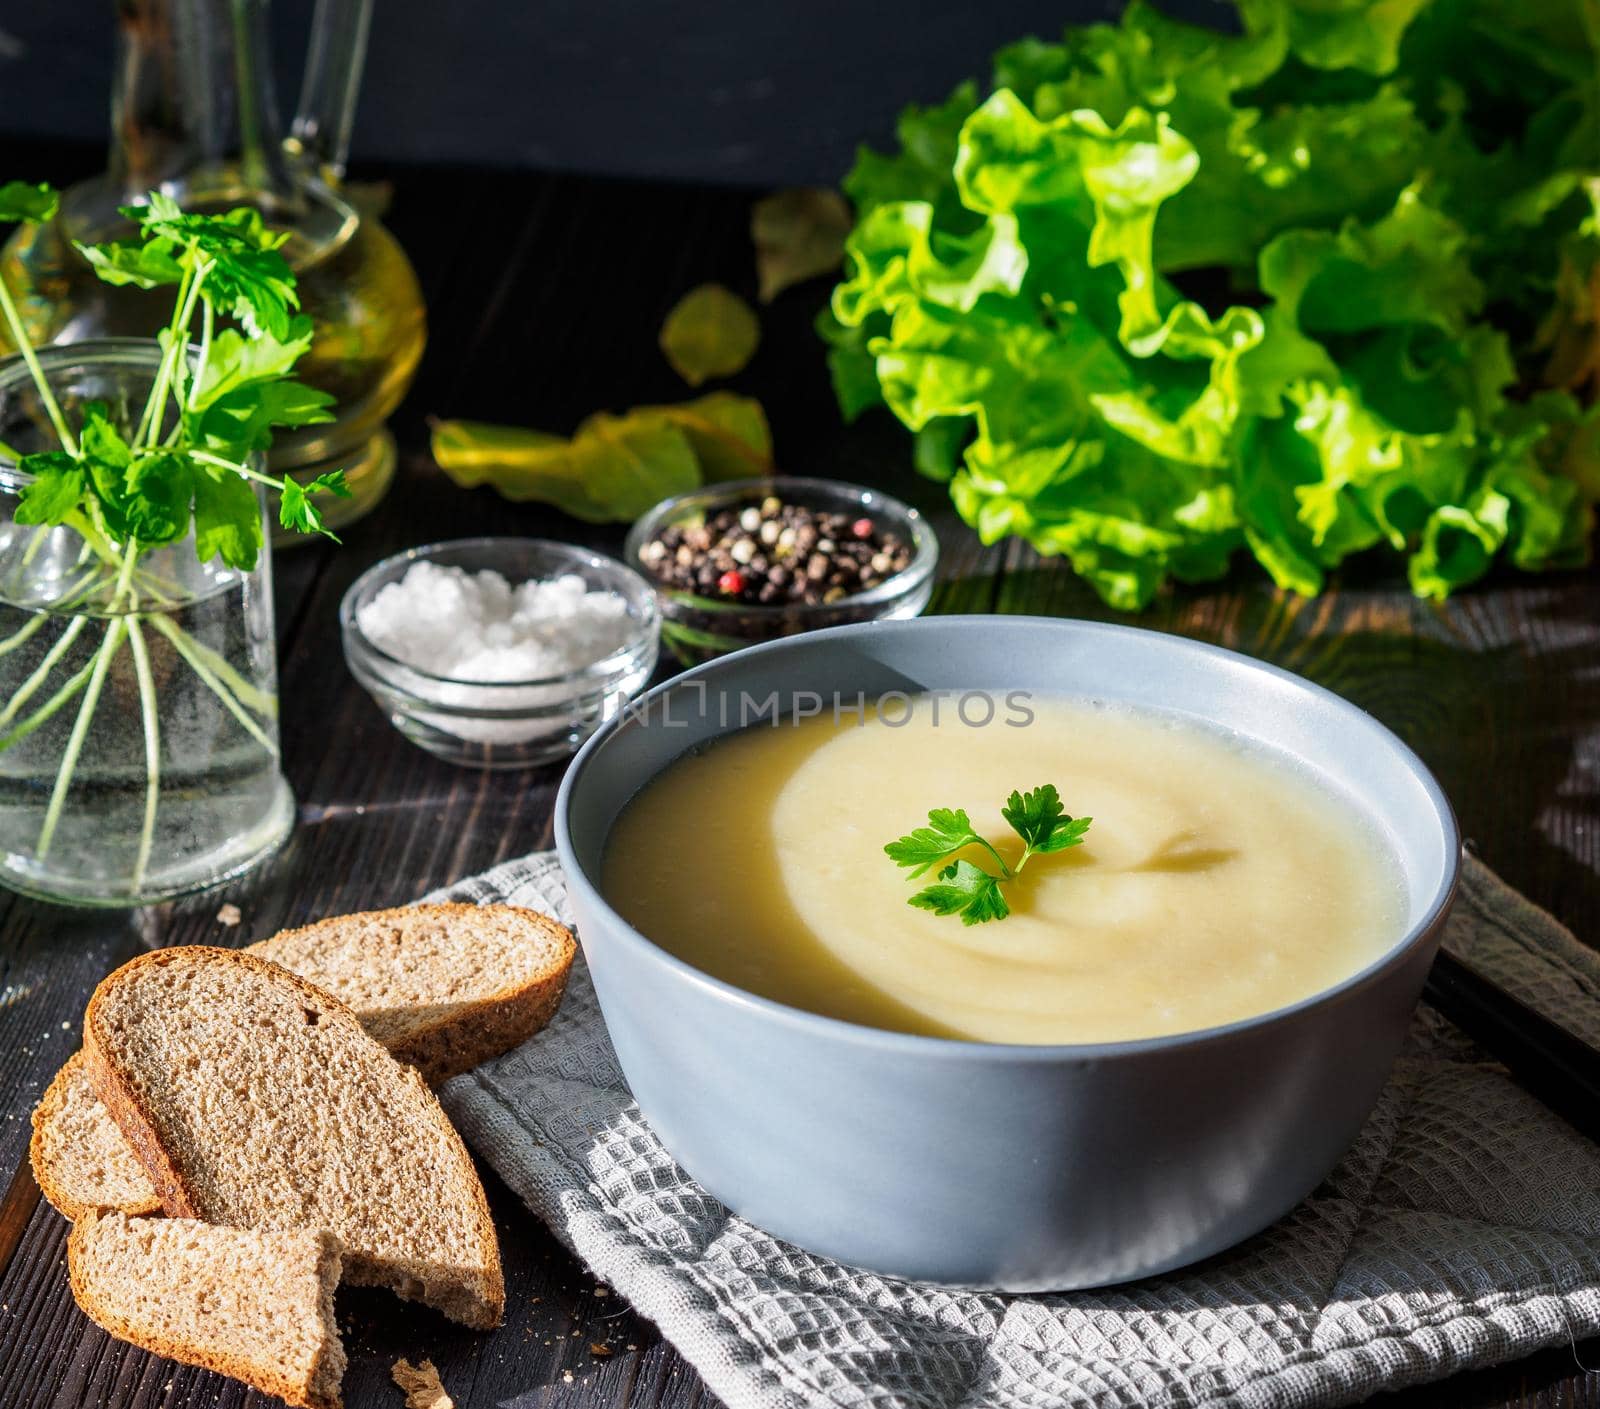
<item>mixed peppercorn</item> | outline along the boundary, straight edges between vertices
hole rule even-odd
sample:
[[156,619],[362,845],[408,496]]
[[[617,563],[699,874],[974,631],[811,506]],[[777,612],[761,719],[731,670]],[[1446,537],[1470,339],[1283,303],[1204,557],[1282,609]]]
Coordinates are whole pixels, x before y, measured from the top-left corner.
[[829,604],[872,588],[906,568],[911,560],[911,545],[863,516],[816,511],[769,496],[754,504],[721,510],[702,521],[670,525],[641,549],[641,561],[663,587],[749,605]]

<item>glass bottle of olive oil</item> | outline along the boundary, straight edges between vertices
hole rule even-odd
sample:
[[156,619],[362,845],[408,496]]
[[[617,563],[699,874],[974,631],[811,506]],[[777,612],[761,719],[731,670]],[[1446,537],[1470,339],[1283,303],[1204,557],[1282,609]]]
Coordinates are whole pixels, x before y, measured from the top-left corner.
[[[426,340],[425,309],[416,276],[402,248],[373,214],[360,211],[339,188],[373,0],[318,0],[300,109],[287,142],[280,135],[266,42],[267,0],[116,0],[120,49],[112,102],[112,148],[107,172],[65,192],[57,219],[44,226],[20,226],[0,254],[0,269],[36,345],[111,336],[153,335],[163,319],[165,303],[136,288],[115,288],[101,282],[73,246],[125,236],[131,228],[118,209],[158,187],[193,211],[255,205],[271,225],[290,234],[283,251],[296,272],[303,311],[314,320],[314,339],[295,374],[336,398],[334,422],[279,434],[269,456],[271,470],[305,479],[342,467],[353,492],[350,499],[328,501],[323,513],[334,527],[362,516],[382,498],[395,472],[394,444],[384,425],[411,383]],[[0,352],[13,350],[0,329]]]

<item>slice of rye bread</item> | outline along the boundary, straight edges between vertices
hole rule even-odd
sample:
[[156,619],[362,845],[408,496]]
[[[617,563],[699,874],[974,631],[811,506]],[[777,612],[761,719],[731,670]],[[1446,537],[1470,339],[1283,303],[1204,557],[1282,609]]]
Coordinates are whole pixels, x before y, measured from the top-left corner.
[[504,905],[432,904],[341,916],[278,934],[248,949],[325,988],[353,1009],[370,1035],[436,1085],[516,1046],[547,1024],[561,1000],[577,947],[569,930],[537,911]]
[[186,1219],[136,1218],[116,1213],[87,1216],[75,1225],[67,1242],[70,1285],[79,1308],[111,1335],[168,1358],[220,1372],[305,1409],[338,1409],[346,1358],[334,1317],[334,1294],[342,1264],[338,1239],[324,1231],[272,1231],[223,1227]]
[[94,1089],[142,1162],[167,1215],[248,1228],[330,1230],[343,1245],[345,1281],[387,1287],[477,1329],[498,1325],[505,1301],[497,1239],[479,1177],[458,1135],[417,1070],[395,1060],[335,997],[276,964],[246,952],[192,945],[139,955],[100,983],[85,1015],[85,1061]]
[[[332,918],[267,939],[245,950],[271,959],[334,994],[354,1010],[369,1033],[435,1084],[515,1047],[545,1026],[561,1001],[577,945],[568,930],[544,914],[513,906],[445,904],[408,907]],[[96,1097],[78,1053],[57,1074],[34,1110],[30,1157],[36,1181],[49,1202],[70,1220],[98,1208],[145,1215],[161,1205],[141,1165]]]

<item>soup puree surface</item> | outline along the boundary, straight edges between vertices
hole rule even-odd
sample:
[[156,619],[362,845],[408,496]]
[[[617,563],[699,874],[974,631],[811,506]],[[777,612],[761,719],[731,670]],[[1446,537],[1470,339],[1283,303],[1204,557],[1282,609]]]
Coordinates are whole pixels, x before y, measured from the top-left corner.
[[[1368,818],[1282,757],[1173,716],[1034,697],[1029,725],[1008,725],[1005,706],[982,728],[960,722],[954,700],[919,697],[910,711],[895,701],[879,717],[825,716],[753,726],[675,762],[625,806],[608,841],[601,886],[613,906],[648,938],[695,966],[742,989],[821,1014],[897,1031],[998,1042],[1057,1043],[1123,1040],[1201,1029],[1265,1013],[1329,988],[1372,962],[1398,939],[1403,907],[1398,876]],[[1022,847],[999,813],[1007,794],[1054,782],[1069,813],[1094,818],[1082,847],[1034,858],[1006,890],[1011,916],[972,926],[909,906],[906,898],[935,877],[914,881],[883,854],[884,844],[924,824],[930,807],[959,807],[1011,863]],[[976,846],[961,854],[981,866],[990,859]]]

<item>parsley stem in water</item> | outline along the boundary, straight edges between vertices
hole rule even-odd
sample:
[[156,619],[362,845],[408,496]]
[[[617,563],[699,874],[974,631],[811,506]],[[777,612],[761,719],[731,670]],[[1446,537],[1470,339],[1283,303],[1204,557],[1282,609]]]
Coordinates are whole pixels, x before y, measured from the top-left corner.
[[[64,448],[71,454],[77,454],[77,444],[44,373],[4,280],[0,278],[0,310],[4,316],[9,334],[23,359],[39,392],[42,404]],[[8,218],[0,207],[0,222]]]

